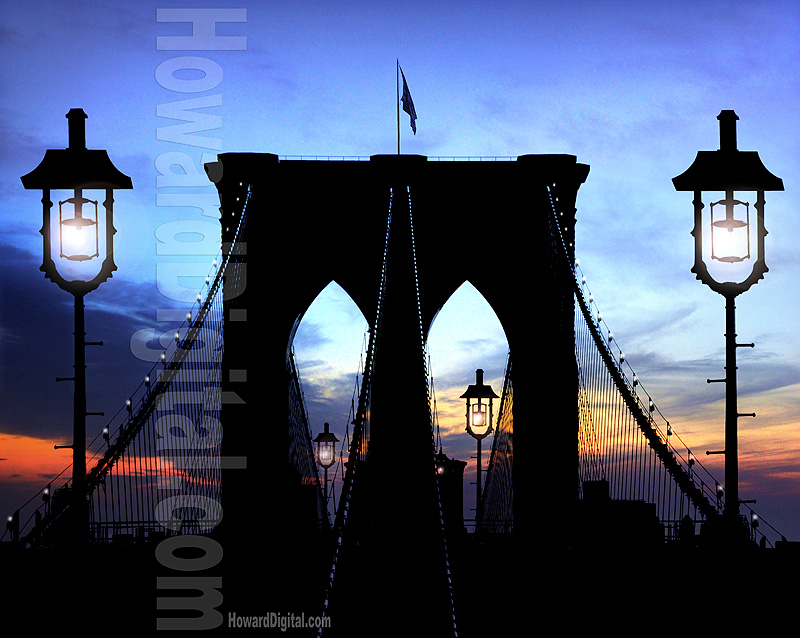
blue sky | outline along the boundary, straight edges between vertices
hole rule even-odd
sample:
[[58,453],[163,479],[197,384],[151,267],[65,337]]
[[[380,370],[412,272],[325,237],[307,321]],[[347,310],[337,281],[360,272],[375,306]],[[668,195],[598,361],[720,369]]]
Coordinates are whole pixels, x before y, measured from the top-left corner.
[[[172,151],[186,152],[196,168],[220,151],[253,151],[290,155],[363,156],[397,151],[395,59],[403,66],[418,114],[416,136],[402,118],[402,151],[430,156],[514,156],[530,153],[571,153],[592,169],[578,196],[577,251],[591,291],[632,366],[682,437],[703,449],[722,448],[722,389],[704,382],[723,374],[724,303],[692,276],[691,194],[674,192],[671,179],[688,168],[698,150],[718,149],[718,112],[724,108],[737,111],[739,149],[758,150],[765,166],[785,181],[786,192],[767,194],[767,276],[736,304],[739,338],[758,344],[740,355],[741,408],[760,415],[741,432],[743,497],[758,496],[762,518],[800,539],[800,345],[797,335],[800,220],[795,177],[798,173],[798,80],[800,9],[793,2],[454,2],[264,2],[164,3],[144,2],[31,2],[5,7],[0,28],[0,128],[8,148],[0,158],[0,208],[6,231],[1,238],[8,261],[0,289],[0,359],[4,408],[0,409],[0,432],[46,437],[70,436],[70,390],[50,381],[69,372],[72,299],[40,276],[39,195],[22,189],[19,177],[36,167],[46,149],[67,146],[66,111],[78,106],[87,112],[87,146],[107,149],[116,166],[133,178],[134,190],[116,193],[117,274],[87,299],[89,339],[104,339],[103,351],[90,350],[90,408],[113,413],[150,366],[131,351],[142,335],[168,329],[157,310],[181,305],[159,286],[159,274],[173,258],[158,253],[157,232],[169,221],[206,220],[196,208],[163,206],[169,187],[157,187],[159,158]],[[481,366],[499,390],[507,349],[492,311],[481,308],[482,321],[466,322],[463,316],[483,304],[466,287],[440,314],[430,333],[431,358],[447,452],[467,461],[474,444],[459,428],[463,410],[457,398]],[[359,356],[365,320],[332,287],[308,310],[296,344],[315,432],[327,419],[341,435]],[[242,50],[184,52],[157,49],[157,36],[189,35],[190,25],[157,21],[157,9],[168,7],[245,9],[246,21],[218,25],[217,35],[247,38]],[[218,118],[207,134],[218,148],[180,147],[164,139],[164,129],[177,122],[157,115],[172,102],[200,97],[216,105],[204,110]],[[205,93],[185,94],[158,83],[157,68],[178,56],[197,56],[217,65],[219,83]],[[19,481],[1,462],[0,481],[15,496]],[[172,79],[197,80],[199,72],[181,71]],[[213,195],[213,186],[197,185],[193,192]],[[207,267],[205,254],[184,258]],[[502,276],[502,264],[486,264]]]

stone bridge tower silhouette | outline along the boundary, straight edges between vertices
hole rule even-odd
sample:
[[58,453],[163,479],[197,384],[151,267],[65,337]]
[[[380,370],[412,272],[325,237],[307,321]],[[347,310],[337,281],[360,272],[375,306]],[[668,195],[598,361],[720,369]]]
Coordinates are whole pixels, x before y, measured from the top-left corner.
[[[243,254],[236,257],[246,265],[245,278],[227,294],[222,388],[235,393],[242,402],[222,405],[223,456],[247,456],[247,469],[223,470],[223,520],[219,526],[231,588],[251,569],[259,573],[257,598],[273,596],[290,608],[292,592],[304,597],[309,575],[327,568],[298,496],[297,479],[287,461],[289,442],[283,415],[287,384],[287,356],[297,326],[314,298],[333,280],[348,293],[372,326],[375,320],[385,248],[387,291],[372,385],[369,447],[370,513],[373,527],[397,530],[398,563],[414,553],[412,538],[423,538],[431,517],[431,442],[421,344],[437,312],[462,283],[469,280],[495,310],[507,337],[513,363],[514,400],[513,404],[514,562],[535,569],[539,554],[549,546],[569,543],[570,521],[577,498],[577,374],[574,355],[573,291],[555,264],[550,224],[551,196],[558,198],[565,245],[574,246],[575,198],[590,169],[570,155],[522,155],[514,161],[430,161],[419,155],[375,155],[367,161],[282,160],[268,153],[225,153],[205,168],[221,195],[223,244],[231,238],[249,184],[250,190]],[[405,207],[396,201],[387,248],[387,218],[390,194],[408,190],[413,211],[413,230]],[[402,441],[402,450],[391,449],[395,441]]]

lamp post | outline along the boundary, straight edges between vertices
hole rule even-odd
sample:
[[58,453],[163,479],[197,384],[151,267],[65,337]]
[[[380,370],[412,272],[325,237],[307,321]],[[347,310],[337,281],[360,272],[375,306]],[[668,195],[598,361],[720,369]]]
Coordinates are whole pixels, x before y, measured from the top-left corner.
[[329,423],[324,423],[324,431],[315,437],[317,463],[324,469],[324,491],[326,510],[327,512],[328,496],[328,470],[335,462],[335,444],[340,441],[334,434],[329,432]]
[[[103,343],[85,341],[84,297],[109,278],[116,269],[113,256],[113,189],[132,189],[131,179],[114,167],[105,150],[87,150],[85,140],[85,121],[88,117],[83,110],[74,108],[67,112],[69,145],[67,149],[49,149],[40,163],[34,170],[21,178],[24,189],[42,189],[42,213],[43,261],[40,269],[48,279],[74,296],[74,377],[57,379],[74,381],[73,440],[71,445],[55,447],[71,447],[73,451],[72,500],[75,541],[86,541],[88,528],[88,511],[86,497],[86,459],[85,454],[86,416],[101,414],[86,412],[85,346]],[[58,220],[51,219],[51,190],[69,191],[64,199],[58,199]],[[85,196],[92,190],[105,191],[104,215],[98,215],[98,201]],[[54,232],[58,234],[55,242],[51,236]],[[97,267],[97,261],[102,255],[102,263]]]
[[483,439],[492,433],[493,429],[492,422],[492,402],[493,398],[499,398],[489,385],[483,385],[483,369],[476,369],[476,383],[468,386],[467,390],[459,397],[466,399],[466,430],[476,441],[477,446],[476,509],[476,532],[482,515],[480,503],[481,499],[481,444]]
[[[708,383],[724,381],[726,390],[725,427],[725,502],[724,517],[731,531],[739,525],[738,463],[738,418],[755,414],[738,413],[736,350],[741,347],[754,347],[754,344],[736,343],[735,312],[735,298],[760,280],[768,270],[765,262],[764,239],[767,233],[764,223],[765,191],[783,190],[782,180],[768,171],[755,151],[741,151],[737,149],[736,121],[740,118],[731,110],[722,110],[718,116],[720,131],[720,150],[698,152],[693,164],[683,173],[672,180],[676,191],[693,191],[695,255],[692,271],[700,281],[726,299],[726,374],[724,379],[708,379]],[[754,193],[755,224],[751,222],[750,203],[735,191]],[[705,205],[703,192],[712,192]],[[708,229],[708,236],[704,236],[704,228]]]

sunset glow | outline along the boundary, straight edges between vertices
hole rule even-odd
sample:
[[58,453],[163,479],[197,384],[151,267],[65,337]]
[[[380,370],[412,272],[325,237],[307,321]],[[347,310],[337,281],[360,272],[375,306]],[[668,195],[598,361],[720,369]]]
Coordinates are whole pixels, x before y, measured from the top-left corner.
[[52,480],[59,476],[57,487],[71,477],[71,468],[72,462],[70,450],[54,450],[53,446],[65,442],[20,435],[16,435],[0,432],[0,481],[16,494],[32,496],[43,489]]

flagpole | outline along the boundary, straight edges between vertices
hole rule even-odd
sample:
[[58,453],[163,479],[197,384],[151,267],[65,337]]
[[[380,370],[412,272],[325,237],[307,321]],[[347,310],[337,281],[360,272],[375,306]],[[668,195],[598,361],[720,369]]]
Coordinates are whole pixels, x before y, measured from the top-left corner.
[[396,98],[397,120],[397,152],[400,156],[400,108],[399,85],[399,57],[396,61]]

